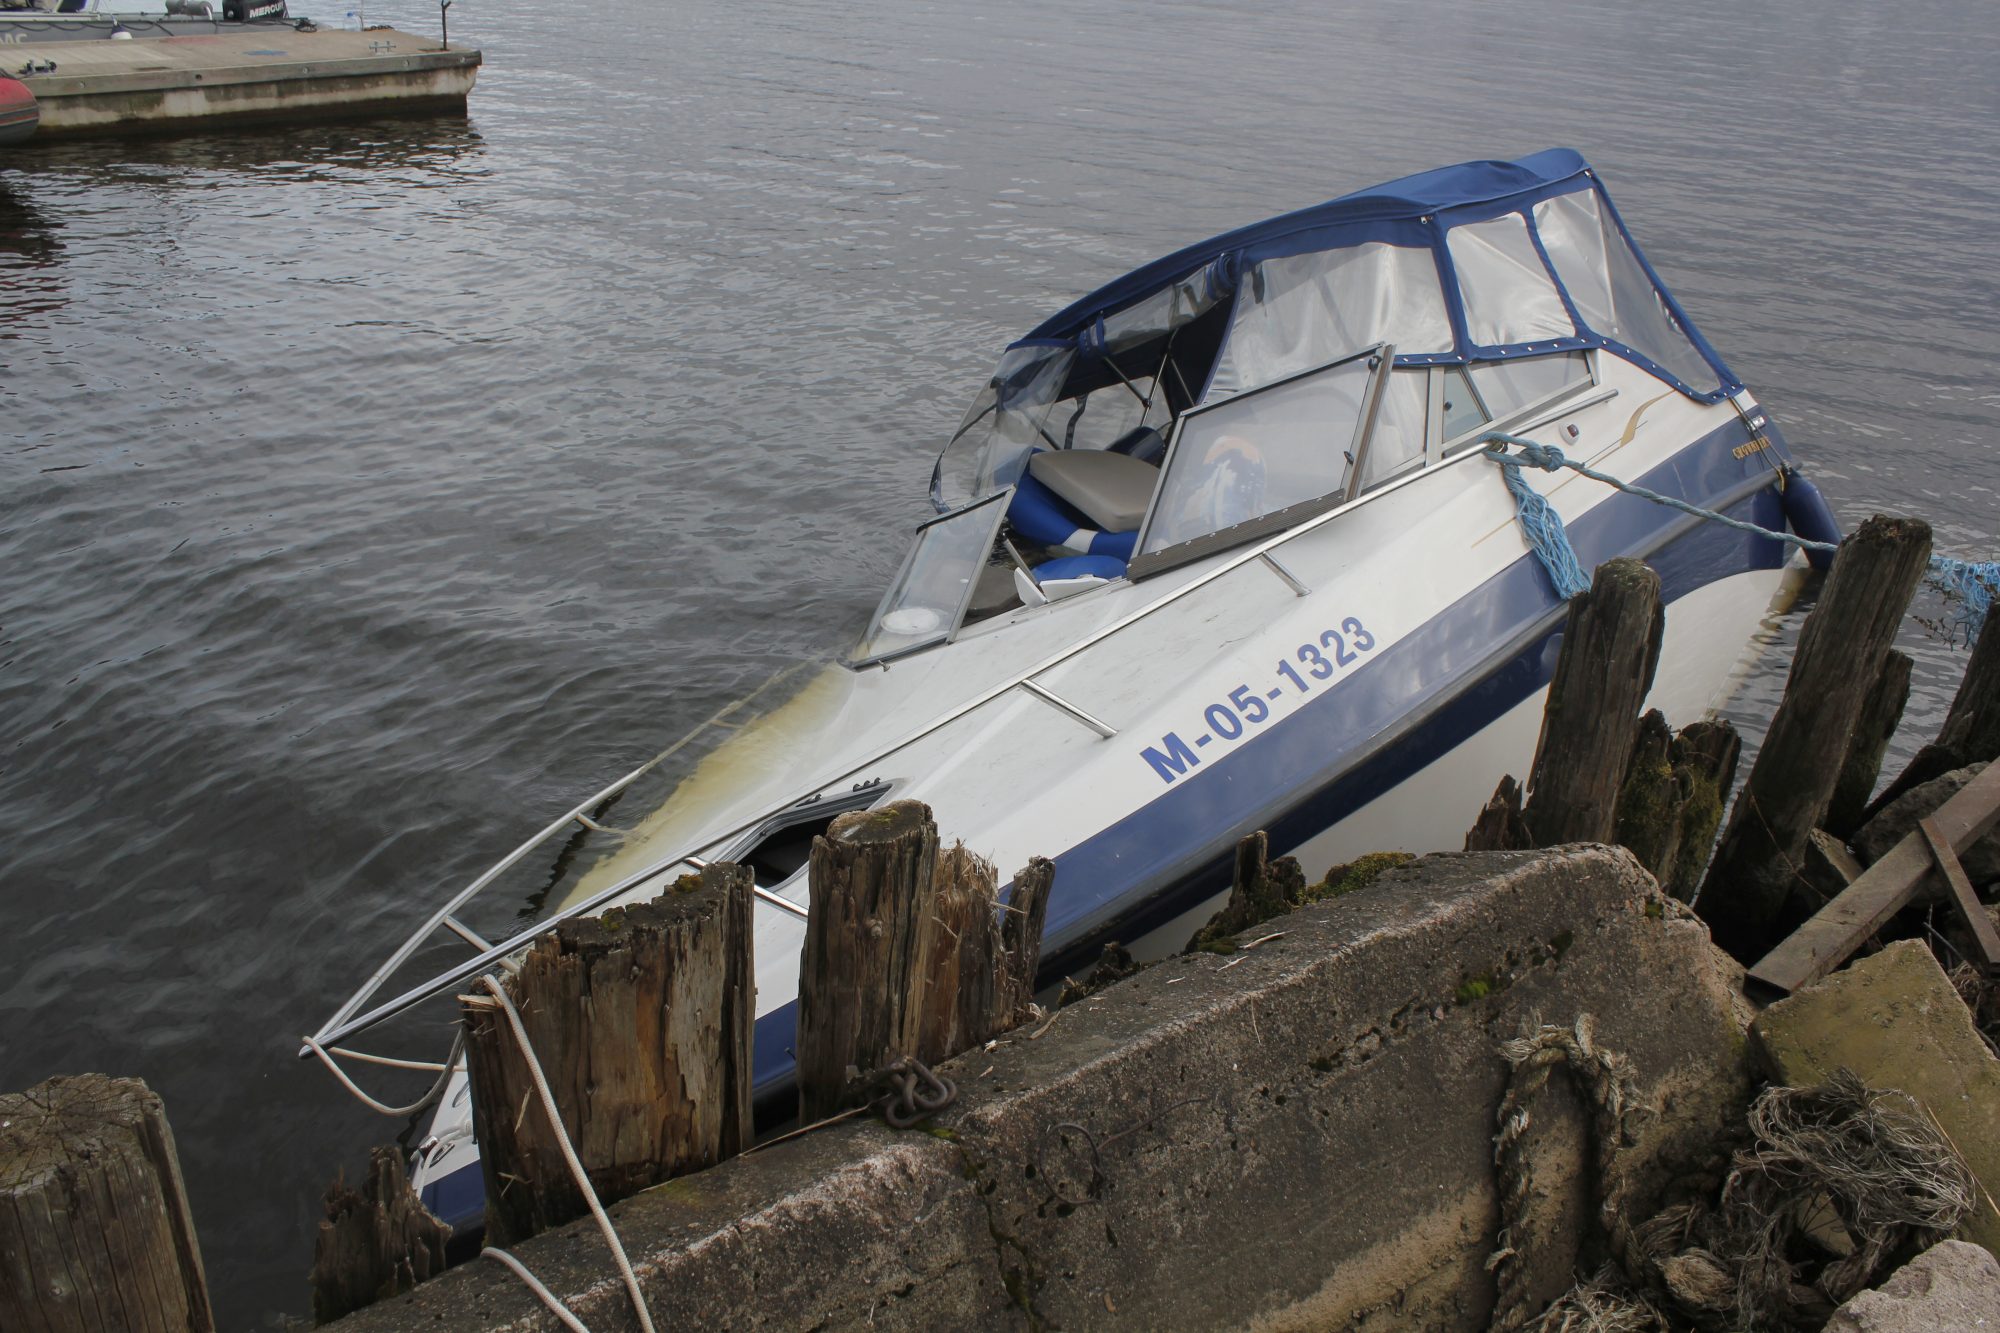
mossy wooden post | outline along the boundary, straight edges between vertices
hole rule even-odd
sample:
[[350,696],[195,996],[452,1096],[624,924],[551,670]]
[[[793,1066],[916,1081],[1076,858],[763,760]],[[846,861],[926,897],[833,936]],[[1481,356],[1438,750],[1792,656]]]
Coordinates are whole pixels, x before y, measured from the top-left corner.
[[161,1101],[141,1080],[87,1074],[52,1078],[23,1093],[0,1095],[0,1329],[13,1333],[208,1333],[216,1327],[172,1133]]
[[1697,898],[1696,909],[1708,922],[1716,943],[1745,963],[1756,961],[1772,943],[1788,896],[1797,885],[1810,834],[1825,817],[1858,724],[1930,552],[1931,530],[1923,521],[1879,516],[1870,519],[1842,543],[1819,601],[1803,627],[1783,698]]
[[1590,590],[1571,600],[1561,650],[1550,687],[1522,820],[1538,847],[1576,841],[1614,842],[1619,794],[1634,743],[1635,723],[1657,667],[1663,630],[1659,575],[1638,560],[1618,557],[1597,567]]
[[[518,974],[506,983],[554,1095],[561,1117],[596,1192],[607,1202],[735,1155],[752,1136],[751,1063],[755,1000],[751,945],[752,878],[749,868],[717,863],[682,879],[653,901],[564,922],[530,946]],[[586,1213],[500,1002],[483,991],[461,997],[475,1125],[486,1187],[488,1238],[503,1245]]]
[[899,1057],[917,1052],[921,1029],[917,978],[922,974],[925,917],[939,853],[936,827],[926,804],[904,800],[873,810],[837,815],[825,835],[814,839],[809,865],[810,907],[801,959],[797,1056],[801,1117],[808,1124],[866,1100],[875,1074]]
[[1698,891],[1733,786],[1741,751],[1741,738],[1728,721],[1699,721],[1684,727],[1674,740],[1672,759],[1679,796],[1677,849],[1674,864],[1660,875],[1662,885],[1676,900],[1692,902]]
[[1821,827],[1843,841],[1850,839],[1861,827],[1888,746],[1901,719],[1910,691],[1912,659],[1892,648],[1886,653],[1874,686],[1866,698]]
[[1973,763],[2000,760],[2000,614],[1995,614],[1970,653],[1960,685],[1936,741],[1923,747],[1900,776],[1869,806],[1863,822],[1912,787]]
[[319,1223],[311,1279],[315,1323],[324,1324],[381,1300],[406,1292],[445,1269],[445,1248],[452,1229],[425,1210],[408,1181],[400,1148],[385,1146],[372,1149],[367,1178],[359,1192],[337,1179],[324,1198],[326,1217]]

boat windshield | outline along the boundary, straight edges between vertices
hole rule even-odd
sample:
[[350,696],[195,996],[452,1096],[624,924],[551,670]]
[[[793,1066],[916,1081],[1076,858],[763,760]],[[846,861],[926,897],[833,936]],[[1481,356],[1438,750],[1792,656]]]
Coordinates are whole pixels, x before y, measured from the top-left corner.
[[[1368,447],[1385,380],[1394,361],[1393,349],[1381,344],[1360,354],[1188,412],[1181,419],[1132,562],[1134,576],[1285,528],[1334,506],[1358,491],[1357,481],[1369,474]],[[1415,436],[1420,457],[1423,437],[1420,417]]]
[[900,570],[884,596],[865,634],[850,655],[850,664],[858,666],[890,659],[947,640],[960,624],[978,580],[996,546],[999,528],[1013,493],[1011,488],[920,525]]

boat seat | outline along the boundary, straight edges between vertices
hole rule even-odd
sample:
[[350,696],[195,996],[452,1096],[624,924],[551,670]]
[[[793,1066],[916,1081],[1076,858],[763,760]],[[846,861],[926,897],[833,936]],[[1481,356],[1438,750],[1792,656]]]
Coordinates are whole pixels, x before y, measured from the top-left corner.
[[1143,519],[1160,476],[1158,467],[1126,454],[1094,450],[1069,450],[1036,453],[1029,462],[1028,474],[1085,517],[1098,529],[1111,534],[1137,530]]

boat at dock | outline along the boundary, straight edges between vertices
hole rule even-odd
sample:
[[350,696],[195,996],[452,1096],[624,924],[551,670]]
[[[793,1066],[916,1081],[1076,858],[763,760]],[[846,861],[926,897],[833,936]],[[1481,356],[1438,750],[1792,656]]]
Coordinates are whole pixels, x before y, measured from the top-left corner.
[[[756,875],[757,1093],[776,1105],[788,1089],[811,840],[838,814],[908,797],[928,803],[943,831],[1009,873],[1039,854],[1055,862],[1042,954],[1044,983],[1084,967],[1111,940],[1157,955],[1180,947],[1221,903],[1236,842],[1259,829],[1312,875],[1368,852],[1452,846],[1503,774],[1528,772],[1567,604],[1546,560],[1549,523],[1525,519],[1514,486],[1546,501],[1583,570],[1618,555],[1645,558],[1661,575],[1666,634],[1650,704],[1682,724],[1724,700],[1767,613],[1796,587],[1804,567],[1776,537],[1710,521],[1572,472],[1498,467],[1493,436],[1529,437],[1620,481],[1765,529],[1833,527],[1775,422],[1699,332],[1638,249],[1592,167],[1558,148],[1512,162],[1474,162],[1423,173],[1235,230],[1157,260],[1072,303],[1008,347],[934,465],[926,520],[851,654],[704,758],[660,809],[616,838],[552,911],[490,943],[459,919],[471,900],[548,838],[571,835],[622,781],[589,798],[438,909],[310,1039],[307,1054],[327,1049],[491,970],[558,918],[654,897],[678,877],[715,860],[749,865]],[[428,1206],[455,1225],[476,1225],[483,1191],[465,1079],[452,1058],[412,1175]],[[442,930],[467,940],[471,956],[381,998]]]
[[6,0],[0,3],[0,46],[27,43],[197,36],[289,25],[286,0]]

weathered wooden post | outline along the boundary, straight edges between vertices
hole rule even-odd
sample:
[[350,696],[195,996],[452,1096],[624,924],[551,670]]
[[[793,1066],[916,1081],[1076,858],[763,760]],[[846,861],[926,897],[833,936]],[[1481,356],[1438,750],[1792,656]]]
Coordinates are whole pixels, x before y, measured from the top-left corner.
[[[755,999],[751,947],[752,877],[747,867],[717,863],[683,879],[653,901],[563,922],[529,948],[518,973],[506,983],[554,1095],[562,1120],[597,1194],[607,1203],[667,1179],[735,1156],[752,1137],[751,1062]],[[461,996],[475,1124],[486,1186],[488,1235],[501,1245],[560,1224],[587,1212],[534,1088],[528,1065],[500,1003],[488,993]]]
[[1056,868],[1050,860],[1037,856],[1015,875],[1012,894],[1007,905],[1001,927],[1002,954],[996,1001],[996,1032],[1004,1031],[1029,1020],[1036,988],[1042,935]]
[[1269,859],[1267,832],[1260,829],[1241,839],[1236,848],[1230,892],[1223,908],[1189,940],[1188,949],[1197,949],[1224,942],[1252,926],[1282,914],[1303,902],[1306,880],[1301,865],[1291,856]]
[[160,1099],[139,1080],[86,1074],[49,1079],[26,1092],[0,1096],[0,1328],[14,1333],[206,1333],[215,1328],[200,1254],[171,1131]]
[[993,1030],[1001,946],[999,923],[995,915],[997,883],[993,866],[957,844],[937,856],[933,886],[923,907],[916,1003],[919,1036],[910,1052],[925,1062],[935,1063],[986,1040]]
[[445,1269],[445,1248],[452,1229],[427,1212],[408,1183],[401,1150],[390,1145],[372,1149],[367,1177],[360,1192],[337,1180],[325,1195],[326,1216],[318,1226],[311,1280],[315,1323],[326,1324],[356,1310],[405,1292]]
[[1690,723],[1675,737],[1672,758],[1680,802],[1678,813],[1679,830],[1675,862],[1659,876],[1663,886],[1677,900],[1691,903],[1696,896],[1733,787],[1741,750],[1741,738],[1729,722],[1719,720]]
[[1861,828],[1886,750],[1900,721],[1908,699],[1913,663],[1908,656],[1892,648],[1885,655],[1880,673],[1865,700],[1821,827],[1841,840],[1848,841]]
[[873,1076],[900,1056],[915,1053],[921,1036],[916,979],[921,974],[925,913],[938,859],[938,833],[926,804],[904,799],[874,810],[843,813],[814,841],[809,860],[810,907],[801,959],[797,1068],[802,1122],[811,1123],[865,1100]]
[[1922,748],[1901,775],[1869,806],[1862,823],[1909,789],[1963,766],[2000,759],[2000,616],[1995,616],[1972,650],[1963,677],[1936,741]]
[[1634,744],[1634,723],[1657,669],[1664,625],[1658,574],[1639,561],[1620,557],[1597,567],[1590,590],[1571,600],[1561,651],[1551,684],[1522,818],[1537,847],[1575,841],[1614,842],[1619,794]]
[[1719,945],[1746,963],[1755,961],[1774,941],[1787,897],[1798,884],[1811,832],[1825,817],[1864,707],[1882,674],[1883,662],[1930,554],[1931,530],[1923,521],[1877,515],[1842,542],[1819,602],[1803,626],[1787,687],[1695,904]]

